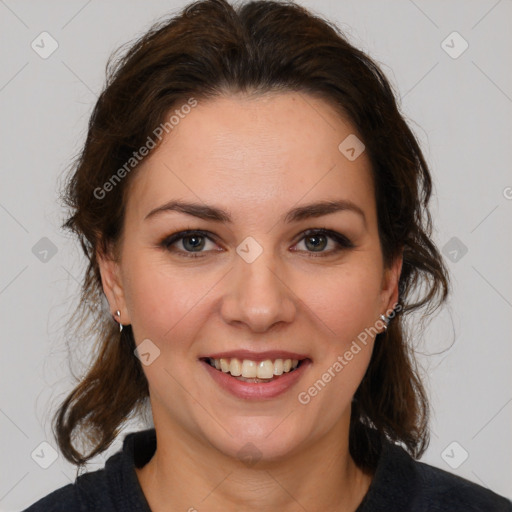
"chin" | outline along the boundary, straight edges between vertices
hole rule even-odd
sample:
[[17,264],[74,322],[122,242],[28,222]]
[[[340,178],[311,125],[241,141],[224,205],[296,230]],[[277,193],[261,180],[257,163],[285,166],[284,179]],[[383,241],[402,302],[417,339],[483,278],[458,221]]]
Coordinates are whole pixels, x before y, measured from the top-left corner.
[[266,462],[276,462],[292,456],[299,451],[306,441],[304,426],[300,427],[292,420],[285,420],[281,417],[253,417],[239,418],[232,422],[226,423],[225,426],[231,435],[223,430],[215,435],[212,431],[204,434],[211,444],[226,456],[240,460],[250,467]]

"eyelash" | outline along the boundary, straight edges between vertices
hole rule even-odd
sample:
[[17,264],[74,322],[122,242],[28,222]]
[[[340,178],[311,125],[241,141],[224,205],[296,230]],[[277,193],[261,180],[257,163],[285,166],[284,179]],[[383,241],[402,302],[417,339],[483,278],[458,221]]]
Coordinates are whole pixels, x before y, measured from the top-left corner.
[[[335,249],[325,252],[315,253],[311,251],[298,251],[310,253],[310,257],[325,257],[340,252],[341,250],[354,248],[354,244],[345,236],[337,232],[323,228],[309,229],[302,233],[302,237],[296,242],[298,243],[306,238],[318,235],[323,235],[334,240],[337,245]],[[174,252],[183,257],[195,259],[202,258],[208,251],[194,252],[171,249],[172,244],[189,237],[196,236],[204,237],[215,243],[215,240],[210,236],[208,232],[199,230],[187,230],[178,232],[166,237],[160,242],[159,246],[171,252]]]

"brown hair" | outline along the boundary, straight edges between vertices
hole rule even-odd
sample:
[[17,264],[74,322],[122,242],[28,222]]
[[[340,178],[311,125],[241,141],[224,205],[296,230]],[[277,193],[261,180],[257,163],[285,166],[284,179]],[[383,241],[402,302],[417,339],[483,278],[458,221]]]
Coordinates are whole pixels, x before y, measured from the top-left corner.
[[[441,257],[431,239],[431,219],[428,208],[432,185],[429,171],[416,139],[398,109],[391,86],[376,64],[363,52],[353,47],[335,25],[290,2],[254,1],[234,8],[224,0],[203,0],[190,5],[172,19],[160,21],[130,47],[114,64],[111,57],[107,65],[107,80],[90,119],[86,142],[73,167],[64,198],[72,213],[64,225],[77,234],[88,261],[76,320],[98,341],[91,366],[55,415],[53,429],[62,454],[78,466],[110,446],[127,419],[147,406],[148,385],[138,359],[134,356],[135,343],[129,325],[120,334],[109,313],[96,306],[104,299],[96,254],[114,246],[122,229],[127,186],[135,170],[109,188],[108,194],[98,192],[155,132],[173,108],[193,98],[203,100],[234,92],[296,91],[321,97],[351,121],[362,137],[372,164],[381,244],[386,265],[403,252],[403,266],[399,284],[401,303],[386,333],[377,335],[370,364],[353,400],[349,443],[352,456],[359,467],[370,468],[375,464],[383,437],[402,444],[415,457],[421,456],[428,444],[428,402],[404,328],[404,314],[422,308],[429,314],[445,300],[448,292],[448,276]],[[91,450],[82,454],[72,443],[78,440]],[[368,426],[374,427],[380,435],[370,437]]]

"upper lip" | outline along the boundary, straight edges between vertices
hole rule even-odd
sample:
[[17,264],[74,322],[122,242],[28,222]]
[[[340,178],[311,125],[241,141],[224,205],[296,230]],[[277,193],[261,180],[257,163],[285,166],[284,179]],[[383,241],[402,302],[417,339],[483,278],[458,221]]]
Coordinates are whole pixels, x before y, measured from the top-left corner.
[[299,360],[308,359],[307,355],[298,353],[280,350],[275,350],[260,352],[256,352],[248,350],[235,350],[233,351],[227,351],[210,354],[200,357],[200,359],[205,359],[209,358],[216,359],[225,359],[236,358],[242,360],[246,359],[255,361],[259,361],[281,359],[294,359]]

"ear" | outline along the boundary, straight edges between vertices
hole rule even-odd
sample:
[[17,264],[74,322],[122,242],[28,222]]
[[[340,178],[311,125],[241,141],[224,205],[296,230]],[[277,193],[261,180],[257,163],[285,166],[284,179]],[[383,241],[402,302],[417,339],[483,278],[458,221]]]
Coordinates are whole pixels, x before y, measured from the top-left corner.
[[126,304],[123,283],[120,266],[112,255],[99,252],[97,252],[97,259],[100,271],[103,290],[109,304],[111,314],[115,317],[116,311],[120,311],[120,318],[116,318],[116,320],[126,326],[131,323]]
[[399,283],[403,261],[403,254],[401,251],[398,256],[396,256],[391,265],[384,269],[382,284],[382,314],[389,314],[394,308],[398,302],[399,296]]

